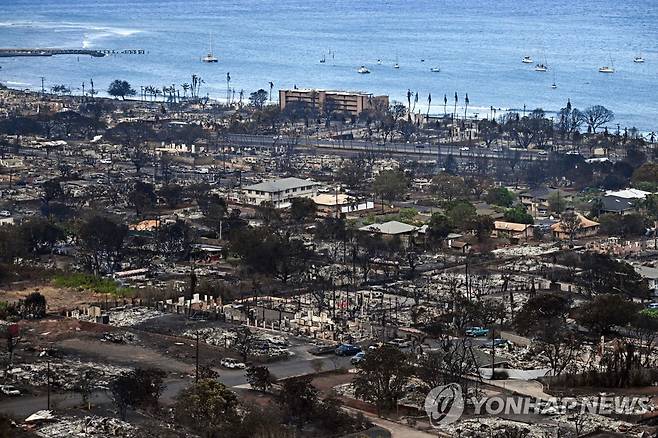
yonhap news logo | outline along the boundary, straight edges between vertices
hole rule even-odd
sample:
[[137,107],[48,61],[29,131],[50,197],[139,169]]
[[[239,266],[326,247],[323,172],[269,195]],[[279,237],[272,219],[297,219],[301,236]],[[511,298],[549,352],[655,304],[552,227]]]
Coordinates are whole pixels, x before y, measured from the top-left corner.
[[443,425],[447,425],[453,423],[459,419],[463,413],[464,409],[464,400],[462,394],[462,389],[460,385],[456,383],[452,383],[447,385],[435,387],[427,394],[425,401],[425,410],[429,417],[431,425],[436,428]]
[[451,383],[446,385],[434,387],[426,396],[424,407],[432,426],[436,428],[454,423],[460,419],[467,403],[472,407],[472,415],[523,415],[534,414],[553,415],[576,414],[597,414],[601,415],[622,414],[644,414],[657,409],[652,405],[649,397],[615,396],[605,396],[576,398],[572,397],[552,397],[545,399],[530,397],[500,395],[465,399],[463,395],[462,387],[456,383]]

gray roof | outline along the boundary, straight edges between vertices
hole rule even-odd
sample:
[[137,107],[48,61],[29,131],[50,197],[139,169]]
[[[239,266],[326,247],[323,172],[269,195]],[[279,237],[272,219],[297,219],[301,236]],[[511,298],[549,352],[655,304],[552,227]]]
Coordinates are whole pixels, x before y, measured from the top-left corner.
[[629,199],[611,195],[608,195],[601,198],[603,207],[601,211],[612,212],[621,212],[634,209],[635,199]]
[[372,232],[376,233],[392,235],[408,233],[414,231],[418,229],[418,227],[396,221],[390,221],[385,223],[368,225],[364,226],[359,229],[361,231]]
[[293,177],[264,181],[260,183],[244,187],[244,190],[254,190],[273,193],[274,192],[278,192],[296,188],[319,185],[317,182]]
[[649,279],[654,279],[652,280],[658,279],[658,268],[656,268],[648,266],[638,265],[640,266],[634,266],[635,271],[641,276],[644,278]]

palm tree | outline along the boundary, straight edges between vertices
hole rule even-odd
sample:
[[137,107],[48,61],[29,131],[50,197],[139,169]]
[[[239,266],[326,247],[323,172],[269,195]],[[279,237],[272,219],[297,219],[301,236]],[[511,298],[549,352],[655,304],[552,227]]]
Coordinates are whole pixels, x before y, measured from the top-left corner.
[[444,116],[448,115],[447,114],[447,94],[444,94]]
[[467,111],[469,103],[469,98],[467,93],[466,92],[465,99],[465,103],[464,116],[464,120],[466,120]]
[[269,101],[272,102],[272,92],[274,85],[274,84],[271,80],[269,83]]
[[411,99],[412,93],[409,88],[407,92],[408,107],[407,105],[408,113],[408,121],[411,121]]
[[183,90],[184,95],[182,96],[185,98],[187,97],[187,93],[190,88],[190,84],[188,83],[182,83],[181,86]]
[[453,121],[456,115],[456,109],[458,101],[458,96],[457,92],[455,92],[454,97],[454,104],[453,119]]
[[231,103],[231,94],[230,83],[231,79],[230,72],[227,72],[226,76],[227,88],[227,105],[230,105]]
[[430,92],[428,95],[427,101],[428,99],[427,116],[428,121],[429,119],[429,115],[431,104],[432,99],[431,94]]

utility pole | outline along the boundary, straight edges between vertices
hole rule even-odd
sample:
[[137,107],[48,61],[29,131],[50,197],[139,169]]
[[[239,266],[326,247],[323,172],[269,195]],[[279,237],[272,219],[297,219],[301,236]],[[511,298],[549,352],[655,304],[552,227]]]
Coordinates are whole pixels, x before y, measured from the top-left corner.
[[199,333],[197,329],[196,336],[196,353],[195,374],[195,383],[198,383],[199,379]]
[[47,409],[50,410],[50,382],[50,363],[51,362],[47,361],[47,405]]

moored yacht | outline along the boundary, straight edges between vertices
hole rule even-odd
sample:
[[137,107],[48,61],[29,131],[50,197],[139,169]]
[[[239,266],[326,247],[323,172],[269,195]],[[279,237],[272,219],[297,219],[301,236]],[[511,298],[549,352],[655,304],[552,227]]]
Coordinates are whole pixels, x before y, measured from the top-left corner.
[[439,72],[441,71],[440,67],[433,67],[429,70],[432,72]]
[[535,66],[534,70],[540,72],[546,72],[548,68],[547,67],[545,64],[541,63]]
[[212,33],[210,36],[210,48],[208,53],[202,59],[203,62],[208,63],[216,63],[218,62],[218,58],[217,58],[213,55],[212,40]]
[[614,73],[615,71],[613,67],[607,66],[602,66],[604,67],[600,67],[598,71],[601,73]]
[[645,61],[641,54],[638,56],[634,57],[634,63],[644,63]]
[[360,74],[369,74],[370,72],[370,70],[364,66],[362,64],[362,66],[358,68],[357,72]]
[[529,56],[524,56],[522,60],[522,63],[529,64],[533,63],[533,61],[531,57]]

